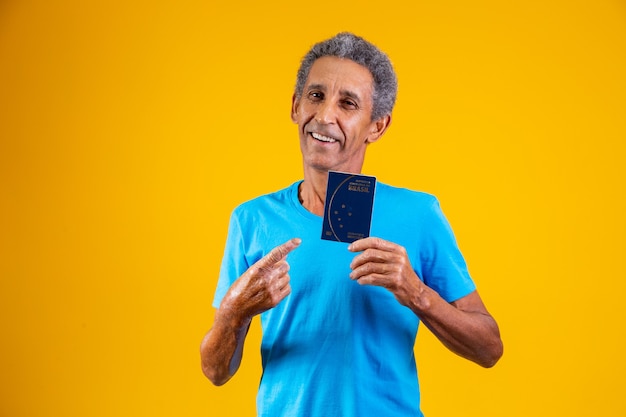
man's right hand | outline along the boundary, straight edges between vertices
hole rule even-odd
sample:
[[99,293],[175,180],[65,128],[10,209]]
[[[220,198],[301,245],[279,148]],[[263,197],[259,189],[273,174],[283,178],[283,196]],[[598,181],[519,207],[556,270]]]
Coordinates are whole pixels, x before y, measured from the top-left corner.
[[221,385],[228,381],[236,372],[240,365],[243,352],[244,341],[250,324],[254,316],[274,307],[291,292],[289,274],[289,266],[285,257],[294,249],[300,245],[300,239],[294,238],[271,250],[268,254],[253,265],[234,282],[222,301],[220,307],[216,313],[213,326],[205,336],[201,344],[201,361],[203,373],[216,385]]
[[247,325],[254,316],[274,307],[291,292],[289,272],[289,265],[286,260],[287,255],[301,244],[300,238],[293,238],[271,250],[268,254],[254,264],[240,277],[235,281],[223,299],[220,309],[224,312],[228,311],[233,316],[237,316],[242,326]]

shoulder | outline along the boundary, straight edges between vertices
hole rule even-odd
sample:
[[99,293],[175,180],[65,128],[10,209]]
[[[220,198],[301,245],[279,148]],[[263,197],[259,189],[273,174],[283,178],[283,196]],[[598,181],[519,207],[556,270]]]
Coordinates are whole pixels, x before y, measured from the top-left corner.
[[252,199],[246,201],[238,205],[233,211],[236,214],[243,214],[249,212],[254,212],[264,208],[269,208],[285,204],[289,202],[295,187],[296,192],[299,184],[299,181],[298,181],[283,189],[273,192],[261,195]]
[[393,186],[379,182],[376,186],[376,204],[384,208],[400,210],[423,211],[439,211],[439,202],[436,196],[429,193]]

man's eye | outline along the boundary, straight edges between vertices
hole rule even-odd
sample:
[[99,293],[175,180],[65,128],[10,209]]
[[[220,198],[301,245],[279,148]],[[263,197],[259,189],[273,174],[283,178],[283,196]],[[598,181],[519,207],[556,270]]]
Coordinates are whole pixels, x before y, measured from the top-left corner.
[[315,100],[319,100],[323,98],[323,94],[319,92],[310,92],[309,94],[309,98]]
[[344,104],[346,107],[355,108],[357,107],[357,104],[353,101],[349,100],[345,100],[344,103]]

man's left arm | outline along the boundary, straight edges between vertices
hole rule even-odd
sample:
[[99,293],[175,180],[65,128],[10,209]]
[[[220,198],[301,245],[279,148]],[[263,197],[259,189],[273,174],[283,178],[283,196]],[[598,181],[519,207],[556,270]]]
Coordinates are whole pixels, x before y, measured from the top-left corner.
[[372,285],[384,287],[392,293],[401,304],[411,309],[444,345],[457,354],[484,367],[491,367],[499,360],[503,352],[503,347],[497,323],[487,310],[479,294],[475,291],[451,303],[447,302],[435,291],[422,282],[414,271],[404,247],[375,237],[370,237],[353,242],[348,248],[351,252],[360,252],[352,261],[350,278],[362,285]]

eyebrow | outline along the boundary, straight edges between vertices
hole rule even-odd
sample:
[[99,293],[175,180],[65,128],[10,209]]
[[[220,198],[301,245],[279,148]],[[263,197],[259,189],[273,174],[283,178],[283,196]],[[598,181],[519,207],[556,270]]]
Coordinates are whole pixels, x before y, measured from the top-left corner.
[[[340,94],[343,96],[350,98],[358,102],[361,102],[361,97],[356,93],[350,90],[340,90]],[[320,90],[324,92],[326,92],[326,86],[322,84],[310,84],[307,89],[307,91],[314,90]]]

